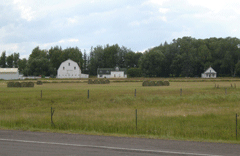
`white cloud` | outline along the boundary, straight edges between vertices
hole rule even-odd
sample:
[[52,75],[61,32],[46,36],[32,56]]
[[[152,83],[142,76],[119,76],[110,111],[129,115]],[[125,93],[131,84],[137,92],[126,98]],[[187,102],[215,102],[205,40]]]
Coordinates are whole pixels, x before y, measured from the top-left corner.
[[21,17],[22,18],[28,21],[29,21],[33,20],[35,16],[35,12],[32,10],[31,6],[28,5],[28,1],[20,0],[14,0],[13,3],[18,10],[20,11]]

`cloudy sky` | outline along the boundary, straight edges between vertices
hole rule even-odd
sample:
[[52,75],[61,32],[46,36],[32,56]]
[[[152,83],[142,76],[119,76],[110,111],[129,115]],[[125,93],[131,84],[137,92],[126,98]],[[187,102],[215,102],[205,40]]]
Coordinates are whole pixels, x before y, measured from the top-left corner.
[[85,49],[89,54],[89,49],[98,45],[115,44],[129,48],[135,51],[143,51],[149,48],[160,45],[166,41],[170,43],[174,39],[189,36],[199,39],[203,39],[213,37],[235,37],[240,38],[240,0],[0,0],[0,52],[6,51],[7,55],[16,52],[20,53],[20,58],[27,58],[34,48],[38,46],[42,49],[49,49],[54,46],[58,45],[64,49],[67,47],[78,47],[82,51]]

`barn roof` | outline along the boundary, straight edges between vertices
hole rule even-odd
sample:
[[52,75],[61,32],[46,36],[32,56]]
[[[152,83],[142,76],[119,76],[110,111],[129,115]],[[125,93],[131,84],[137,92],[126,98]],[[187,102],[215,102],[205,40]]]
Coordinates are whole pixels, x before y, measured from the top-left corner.
[[14,71],[14,73],[18,72],[18,68],[0,68],[0,73],[13,73]]

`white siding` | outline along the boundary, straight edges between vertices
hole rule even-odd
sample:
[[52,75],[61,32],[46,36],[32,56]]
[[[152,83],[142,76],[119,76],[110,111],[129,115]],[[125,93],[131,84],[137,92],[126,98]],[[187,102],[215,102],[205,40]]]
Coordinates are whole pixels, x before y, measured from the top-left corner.
[[63,62],[62,63],[59,68],[57,74],[57,78],[87,78],[90,76],[87,74],[81,74],[81,70],[77,63],[69,59]]

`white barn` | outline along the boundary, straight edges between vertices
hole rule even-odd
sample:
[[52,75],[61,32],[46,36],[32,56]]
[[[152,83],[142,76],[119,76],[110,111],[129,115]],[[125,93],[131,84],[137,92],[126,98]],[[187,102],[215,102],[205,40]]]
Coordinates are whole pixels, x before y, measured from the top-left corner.
[[57,78],[87,78],[90,76],[87,74],[83,74],[82,75],[81,70],[77,63],[73,61],[70,59],[67,60],[61,63],[60,67],[58,69],[57,74]]
[[217,76],[217,72],[211,67],[209,67],[204,73],[203,72],[201,77],[204,78],[216,78]]
[[8,80],[19,79],[20,77],[19,78],[19,73],[18,68],[0,68],[0,79]]
[[114,68],[98,68],[97,75],[98,78],[127,78],[126,70],[127,72],[126,68],[121,68],[118,67]]

